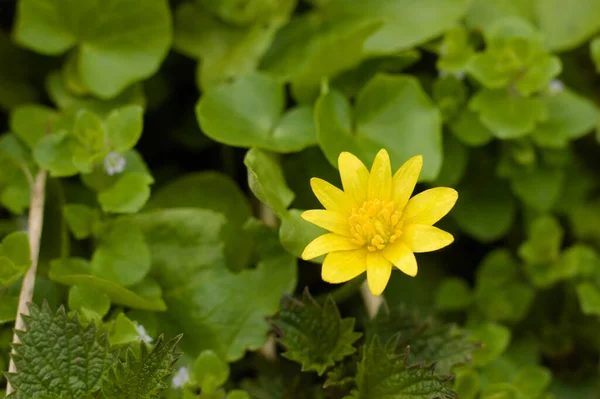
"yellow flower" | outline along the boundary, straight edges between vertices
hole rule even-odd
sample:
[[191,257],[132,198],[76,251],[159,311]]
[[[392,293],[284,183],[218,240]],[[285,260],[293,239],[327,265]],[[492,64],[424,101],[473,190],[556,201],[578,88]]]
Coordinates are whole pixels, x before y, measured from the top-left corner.
[[452,209],[459,195],[454,189],[442,187],[430,189],[410,198],[422,168],[422,156],[416,156],[410,159],[392,176],[390,160],[387,151],[383,149],[376,156],[370,172],[358,158],[347,152],[340,153],[338,164],[344,191],[319,178],[311,178],[311,186],[317,198],[326,210],[308,210],[301,215],[304,219],[329,231],[308,244],[301,257],[306,260],[327,254],[322,266],[322,280],[331,283],[343,283],[356,277],[366,270],[369,288],[374,295],[380,295],[388,283],[393,265],[409,276],[417,275],[417,264],[414,253],[434,251],[453,243],[453,235],[432,226]]

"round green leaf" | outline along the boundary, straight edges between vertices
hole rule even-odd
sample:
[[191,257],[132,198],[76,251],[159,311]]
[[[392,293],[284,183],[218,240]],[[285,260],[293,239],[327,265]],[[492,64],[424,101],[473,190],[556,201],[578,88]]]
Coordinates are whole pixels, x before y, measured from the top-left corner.
[[201,97],[196,108],[196,113],[200,126],[208,137],[225,144],[241,147],[258,147],[278,152],[291,152],[298,151],[316,142],[313,118],[310,108],[295,108],[284,114],[284,88],[282,84],[273,78],[263,75],[256,74],[243,77],[232,83],[223,84],[214,88]]
[[444,279],[437,290],[436,299],[436,307],[441,310],[450,311],[461,310],[467,308],[471,303],[473,299],[470,287],[464,279],[456,277]]
[[170,12],[167,0],[148,0],[141,3],[135,0],[120,0],[109,7],[102,3],[73,0],[67,0],[59,2],[48,0],[19,0],[15,31],[15,38],[23,46],[44,54],[60,54],[77,45],[77,66],[83,83],[95,94],[103,98],[110,98],[119,94],[126,86],[150,76],[156,72],[169,48],[172,34]]
[[418,81],[412,76],[385,75],[381,74],[371,79],[358,96],[354,113],[347,99],[336,91],[332,90],[322,95],[315,106],[315,114],[319,143],[331,165],[337,165],[337,159],[341,151],[348,151],[359,157],[365,164],[370,165],[376,153],[384,147],[390,153],[393,169],[397,169],[412,156],[423,155],[424,161],[423,169],[420,177],[420,181],[432,181],[438,176],[442,163],[441,115],[423,91]]
[[193,371],[195,380],[202,389],[202,391],[209,394],[215,392],[215,390],[226,382],[229,376],[229,368],[228,363],[224,361],[216,354],[211,350],[204,350],[199,356],[194,363]]
[[558,51],[563,51],[572,49],[580,45],[600,29],[600,2],[597,0],[585,0],[578,2],[577,7],[563,7],[561,0],[539,0],[537,3],[537,17],[547,45],[551,50]]
[[125,220],[115,222],[108,230],[101,235],[98,245],[93,255],[91,263],[91,270],[94,275],[98,277],[116,282],[125,286],[129,286],[140,282],[146,275],[150,269],[150,250],[144,239],[143,235],[135,225]]
[[102,208],[105,212],[118,213],[134,213],[140,210],[145,204],[150,196],[150,186],[154,181],[152,177],[146,173],[132,172],[123,174],[116,183],[109,188],[103,191],[98,194],[98,200]]
[[508,346],[511,338],[511,331],[507,328],[499,324],[491,323],[486,323],[476,328],[473,332],[472,339],[482,343],[484,346],[474,353],[473,358],[475,364],[479,366],[484,366],[490,363],[503,353]]
[[85,308],[98,314],[100,318],[101,318],[107,314],[110,308],[110,299],[106,294],[99,290],[92,288],[79,285],[73,285],[69,291],[68,304],[70,309],[80,311]]
[[109,114],[106,123],[106,137],[109,146],[113,151],[122,152],[129,150],[135,146],[141,136],[143,128],[143,110],[141,106],[137,105],[128,106],[116,109]]
[[477,114],[465,108],[449,126],[452,133],[464,144],[470,147],[479,147],[485,145],[490,142],[493,138],[492,132],[482,124]]
[[120,313],[117,317],[115,321],[114,325],[109,338],[111,345],[120,345],[136,341],[139,339],[139,334],[135,324],[124,314]]
[[17,135],[21,139],[31,148],[35,148],[36,144],[44,137],[54,121],[59,117],[57,112],[50,108],[40,105],[32,104],[30,105],[23,105],[14,109],[11,114],[10,123],[11,131]]
[[[296,209],[290,209],[282,220],[279,232],[279,238],[282,246],[290,253],[299,258],[307,245],[313,240],[319,236],[326,233],[327,231],[304,220],[300,216],[303,211]],[[310,261],[316,263],[322,263],[324,257],[320,257]]]

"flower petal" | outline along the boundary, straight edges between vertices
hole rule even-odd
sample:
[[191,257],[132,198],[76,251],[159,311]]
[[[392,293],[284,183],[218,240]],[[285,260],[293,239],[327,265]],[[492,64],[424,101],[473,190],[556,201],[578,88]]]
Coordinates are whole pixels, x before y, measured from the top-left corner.
[[386,259],[388,260],[404,273],[412,277],[416,276],[418,269],[416,258],[411,250],[406,244],[401,241],[396,241],[395,243],[386,246],[382,252]]
[[301,216],[304,220],[337,234],[348,237],[352,236],[349,230],[349,221],[348,216],[335,212],[326,210],[322,210],[310,210],[303,212]]
[[423,162],[423,157],[419,155],[411,158],[403,164],[393,176],[393,199],[398,210],[399,209],[403,209],[406,205],[413,192],[422,168]]
[[414,252],[428,252],[440,249],[450,244],[454,241],[454,237],[451,234],[436,227],[428,225],[412,224],[403,227],[402,241]]
[[353,205],[351,198],[338,188],[324,180],[317,178],[312,178],[310,182],[313,192],[322,205],[328,210],[339,212],[345,214],[350,214]]
[[350,250],[358,248],[361,245],[352,242],[350,238],[331,233],[327,233],[316,238],[307,245],[302,254],[302,259],[309,260],[330,252]]
[[365,165],[355,156],[348,152],[343,152],[339,155],[338,162],[338,166],[344,190],[345,193],[353,199],[355,203],[359,205],[366,201],[369,176],[369,172]]
[[410,224],[419,224],[432,225],[438,221],[450,211],[456,202],[459,194],[453,188],[439,187],[427,190],[418,194],[409,200],[406,207],[403,212],[402,218],[405,225]]
[[383,201],[390,201],[392,194],[392,181],[391,166],[389,156],[386,150],[382,148],[376,156],[371,169],[368,182],[368,199],[370,200],[379,199]]
[[373,295],[378,296],[383,292],[390,278],[392,269],[392,264],[384,257],[380,251],[373,252],[368,252],[366,257],[367,269],[367,275],[368,285]]
[[326,256],[322,266],[322,279],[327,282],[335,284],[342,283],[350,280],[363,273],[366,269],[366,257],[367,251],[364,247],[359,249],[346,251],[332,252]]

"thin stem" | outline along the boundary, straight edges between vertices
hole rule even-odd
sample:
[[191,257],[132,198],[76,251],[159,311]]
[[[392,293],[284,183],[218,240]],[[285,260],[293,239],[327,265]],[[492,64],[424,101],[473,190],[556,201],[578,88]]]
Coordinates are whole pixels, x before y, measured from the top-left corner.
[[321,303],[325,302],[326,298],[331,296],[334,302],[338,304],[346,300],[359,292],[362,284],[366,281],[366,274],[363,274],[348,282],[328,293],[317,296],[317,301]]
[[[31,187],[31,201],[28,224],[28,232],[32,263],[23,280],[19,298],[18,307],[15,326],[15,332],[13,336],[13,344],[17,344],[20,342],[18,337],[16,331],[21,331],[25,329],[24,321],[22,315],[28,315],[28,304],[32,302],[39,256],[42,229],[43,225],[45,194],[45,190],[47,173],[45,170],[39,170]],[[11,357],[9,368],[9,373],[17,372],[15,364]],[[14,391],[9,382],[5,393],[9,394]]]

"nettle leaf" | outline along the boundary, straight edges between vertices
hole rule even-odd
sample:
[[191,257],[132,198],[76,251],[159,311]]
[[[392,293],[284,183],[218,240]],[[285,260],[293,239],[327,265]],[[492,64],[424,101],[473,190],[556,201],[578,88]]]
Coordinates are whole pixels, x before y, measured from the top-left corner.
[[14,232],[5,237],[0,244],[0,285],[10,285],[25,273],[31,265],[31,257],[28,237],[25,232]]
[[315,106],[318,141],[324,153],[331,164],[337,167],[337,159],[341,151],[349,151],[357,156],[366,164],[370,164],[376,153],[383,147],[389,151],[394,171],[405,161],[416,154],[422,154],[424,159],[423,171],[420,176],[421,181],[432,181],[438,176],[442,163],[441,115],[424,92],[417,79],[410,76],[379,74],[369,81],[359,94],[353,111],[348,99],[335,90],[331,90],[321,95]]
[[256,349],[264,345],[269,327],[264,318],[276,312],[282,295],[294,289],[296,282],[296,259],[280,247],[276,232],[257,222],[249,224],[249,231],[255,238],[259,261],[256,267],[234,274],[227,269],[221,232],[226,220],[223,216],[212,211],[187,208],[163,210],[136,215],[131,217],[142,231],[151,250],[152,268],[151,275],[159,281],[164,291],[164,298],[171,312],[164,315],[164,324],[177,329],[191,338],[182,340],[182,346],[192,357],[207,349],[212,350],[223,359],[230,362],[241,358],[247,349]]
[[274,322],[281,334],[280,343],[287,349],[283,356],[300,363],[303,371],[316,371],[320,376],[329,368],[347,356],[355,352],[354,342],[360,338],[363,334],[354,331],[355,320],[351,318],[342,319],[338,309],[332,298],[328,298],[322,307],[305,291],[302,302],[296,300],[292,298],[286,298],[282,303],[282,309]]
[[128,349],[124,360],[119,360],[109,374],[107,379],[102,386],[102,397],[108,399],[128,399],[132,398],[147,399],[159,398],[158,394],[170,385],[166,382],[174,372],[174,364],[181,355],[175,352],[177,345],[181,338],[181,334],[167,342],[160,336],[153,348],[149,349],[145,342],[140,342],[140,353],[137,357],[132,348]]
[[450,324],[442,324],[432,319],[419,320],[416,315],[410,313],[401,307],[395,307],[388,311],[381,309],[369,326],[367,339],[371,340],[373,336],[380,341],[389,342],[395,342],[395,347],[400,350],[410,345],[410,354],[405,352],[405,356],[413,362],[421,362],[427,365],[434,365],[436,375],[448,375],[454,366],[470,362],[474,353],[478,347],[478,344],[469,339],[469,335]]
[[516,322],[522,320],[527,314],[535,295],[534,289],[520,278],[519,263],[506,249],[498,249],[488,253],[481,263],[477,270],[475,292],[475,303],[487,320]]
[[12,356],[17,368],[17,373],[7,375],[16,392],[13,396],[17,398],[29,398],[54,394],[66,399],[76,399],[85,397],[98,390],[105,375],[115,360],[110,350],[106,335],[100,336],[94,323],[82,327],[76,316],[68,317],[62,306],[55,314],[45,301],[41,308],[30,303],[30,316],[24,316],[26,331],[18,331],[17,335],[22,343],[14,346],[15,352]]
[[126,86],[152,75],[157,71],[169,48],[172,35],[170,12],[167,0],[149,0],[143,4],[134,0],[116,1],[113,5],[69,0],[59,2],[47,1],[25,0],[19,2],[15,31],[15,38],[21,45],[43,54],[58,55],[72,48],[77,54],[77,68],[82,82],[92,93],[103,98],[110,98],[119,94]]
[[138,285],[127,288],[113,281],[107,280],[91,275],[91,265],[87,260],[80,258],[63,258],[51,261],[49,275],[50,279],[59,283],[73,286],[74,285],[84,286],[93,290],[95,289],[107,295],[113,303],[136,309],[141,309],[155,311],[166,311],[166,306],[161,296],[161,292],[151,291],[153,292],[143,291],[138,293],[133,291],[141,287],[144,281]]
[[489,89],[482,89],[472,97],[468,106],[471,110],[479,113],[481,121],[498,139],[510,139],[520,137],[525,135],[533,130],[539,122],[547,121],[548,116],[548,112],[543,101],[537,97],[525,97],[512,93],[508,90],[502,89],[493,90]]
[[[269,8],[261,12],[248,26],[234,26],[224,22],[206,8],[199,2],[184,2],[177,7],[174,18],[175,22],[174,48],[178,51],[199,61],[197,75],[198,86],[205,89],[228,80],[233,80],[251,73],[257,69],[261,57],[267,50],[279,28],[283,26],[288,20],[296,2],[292,0],[286,0],[270,4]],[[206,7],[219,4],[215,2],[205,2]],[[234,15],[239,16],[239,7]]]
[[82,109],[86,109],[104,117],[116,108],[132,105],[145,106],[145,99],[142,84],[135,84],[126,88],[118,95],[110,100],[106,99],[99,99],[90,95],[78,95],[70,91],[60,72],[56,71],[49,74],[46,81],[46,86],[49,96],[59,109],[65,112],[69,112],[73,113]]
[[563,148],[567,146],[568,142],[581,137],[593,130],[597,122],[598,109],[594,103],[588,99],[568,89],[563,89],[559,93],[553,94],[548,94],[542,97],[547,109],[548,116],[547,120],[537,125],[536,129],[532,132],[531,136],[535,143],[542,147],[555,148]]
[[247,266],[253,244],[251,236],[243,228],[245,222],[251,217],[252,211],[247,197],[240,189],[236,182],[224,173],[208,171],[184,175],[160,187],[152,195],[146,209],[162,209],[182,207],[187,207],[209,209],[219,212],[226,216],[227,222],[223,229],[223,237],[228,265],[234,271],[241,270]]
[[281,218],[283,218],[289,205],[291,204],[294,198],[294,194],[288,187],[281,167],[274,155],[256,148],[252,148],[245,154],[244,163],[247,168],[248,184],[255,196],[263,203],[271,207],[276,214]]
[[291,152],[298,151],[316,143],[316,136],[312,110],[309,106],[298,106],[284,113],[286,93],[282,82],[263,74],[252,74],[241,78],[231,83],[224,83],[209,90],[200,99],[196,108],[196,115],[201,128],[207,136],[221,143],[241,147],[257,147],[277,152]]
[[368,39],[365,44],[365,51],[376,54],[387,53],[414,47],[441,34],[457,24],[467,11],[470,2],[463,0],[424,0],[417,4],[409,0],[378,0],[374,2],[367,0],[350,1],[346,0],[333,0],[326,3],[323,7],[323,12],[332,15],[347,15],[365,18],[375,19],[383,21],[383,26]]
[[407,358],[409,354],[409,348],[407,348],[403,357],[396,354],[394,350],[382,346],[378,338],[374,338],[369,345],[364,347],[362,360],[359,364],[356,378],[357,388],[350,397],[357,399],[401,399],[405,398],[426,399],[436,398],[443,399],[457,399],[457,394],[447,387],[447,379],[440,378],[434,372],[434,366],[428,367],[423,367],[419,365],[411,366],[407,364]]

